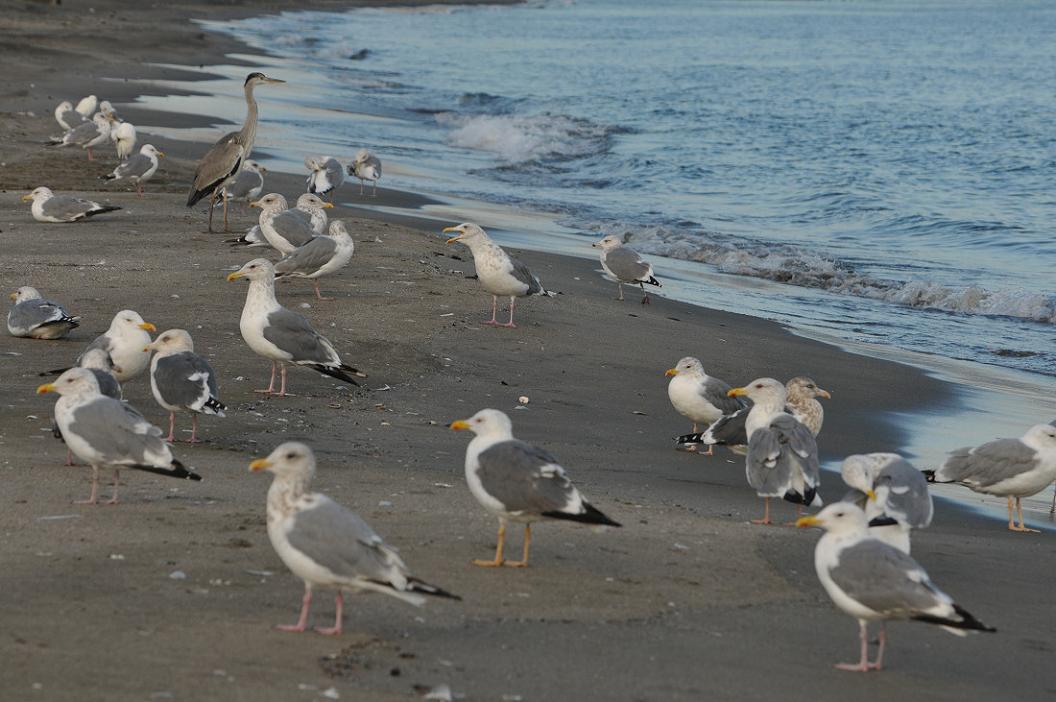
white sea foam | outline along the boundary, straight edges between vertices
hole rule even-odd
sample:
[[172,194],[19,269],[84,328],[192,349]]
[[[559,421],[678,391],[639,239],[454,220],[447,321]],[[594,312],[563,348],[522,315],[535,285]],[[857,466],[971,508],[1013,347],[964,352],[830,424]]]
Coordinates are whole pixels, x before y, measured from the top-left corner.
[[610,130],[603,126],[584,120],[561,115],[544,114],[529,116],[497,115],[483,115],[471,116],[442,113],[435,117],[439,123],[452,129],[448,136],[449,143],[459,147],[490,152],[511,163],[550,158],[567,159],[585,156],[604,150],[607,145]]

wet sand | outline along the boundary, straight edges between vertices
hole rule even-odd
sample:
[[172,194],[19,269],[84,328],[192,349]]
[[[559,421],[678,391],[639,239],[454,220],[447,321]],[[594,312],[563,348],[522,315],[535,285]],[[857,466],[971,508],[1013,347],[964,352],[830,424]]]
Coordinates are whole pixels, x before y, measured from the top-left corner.
[[[111,149],[93,164],[80,152],[39,146],[57,128],[50,113],[57,101],[92,91],[118,104],[144,90],[142,85],[103,80],[109,76],[164,78],[187,70],[144,66],[145,61],[207,65],[221,58],[225,46],[185,22],[186,17],[232,17],[285,6],[181,3],[132,11],[112,1],[59,7],[16,2],[0,23],[8,76],[0,116],[0,216],[4,286],[34,285],[85,319],[68,341],[43,342],[3,337],[0,349],[5,398],[0,408],[0,474],[4,478],[0,591],[0,698],[53,700],[312,700],[333,687],[343,700],[416,700],[414,686],[446,683],[469,699],[579,700],[818,699],[993,699],[1053,695],[1049,668],[1053,649],[1047,593],[1054,555],[1048,538],[1007,533],[1002,525],[941,504],[933,527],[915,537],[914,552],[937,583],[1001,633],[960,640],[925,624],[893,624],[888,672],[858,677],[829,667],[856,654],[856,623],[833,609],[813,573],[814,532],[749,526],[762,507],[744,482],[742,459],[722,451],[712,458],[675,452],[670,438],[690,429],[668,404],[663,371],[684,355],[699,355],[713,374],[737,384],[755,377],[809,374],[833,393],[820,446],[830,460],[854,452],[898,449],[902,417],[921,411],[940,412],[956,403],[956,389],[907,366],[857,356],[793,335],[766,321],[655,299],[650,307],[613,301],[614,290],[588,261],[525,252],[521,256],[557,296],[520,305],[517,331],[481,328],[491,302],[473,279],[470,254],[433,233],[359,215],[339,206],[358,247],[350,268],[322,283],[335,302],[317,302],[305,281],[279,284],[280,301],[306,315],[368,379],[354,389],[306,370],[290,370],[293,399],[263,399],[251,391],[267,383],[268,363],[247,350],[237,328],[246,286],[225,281],[226,272],[265,252],[232,249],[205,231],[205,212],[183,206],[194,160],[207,146],[140,136],[170,154],[143,198],[97,179],[117,165]],[[69,504],[88,492],[88,470],[63,467],[64,447],[50,436],[51,398],[34,396],[39,371],[66,366],[121,308],[134,308],[161,329],[185,327],[217,370],[229,417],[201,421],[202,445],[177,445],[177,456],[206,476],[197,485],[132,473],[123,477],[123,505],[91,508]],[[295,619],[302,589],[270,548],[264,529],[265,476],[248,474],[248,462],[287,438],[308,440],[321,459],[316,487],[359,512],[397,548],[417,574],[465,597],[463,602],[434,601],[421,610],[377,596],[348,599],[345,635],[337,639],[271,630]],[[530,569],[483,571],[468,562],[493,552],[496,526],[465,489],[462,466],[467,437],[444,426],[487,405],[511,412],[517,436],[554,451],[589,498],[625,528],[600,534],[562,523],[537,528]],[[40,184],[113,203],[125,209],[75,226],[36,224],[19,195]],[[125,385],[126,399],[160,425],[167,419],[143,376]],[[275,175],[268,187],[291,195],[303,189],[302,177]],[[333,600],[319,593],[311,623],[330,624]],[[379,202],[413,205],[414,197],[382,189]],[[831,473],[821,491],[828,501],[844,493]],[[359,187],[346,183],[337,200],[355,206]],[[49,40],[47,31],[72,25],[77,35]],[[254,219],[239,212],[234,219],[243,228]]]

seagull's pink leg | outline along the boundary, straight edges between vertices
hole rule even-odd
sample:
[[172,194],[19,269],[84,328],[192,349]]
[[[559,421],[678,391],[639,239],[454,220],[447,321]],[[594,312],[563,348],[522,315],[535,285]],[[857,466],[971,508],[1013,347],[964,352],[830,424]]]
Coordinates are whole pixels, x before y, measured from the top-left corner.
[[272,361],[271,376],[268,388],[261,390],[256,390],[253,392],[260,393],[270,395],[274,393],[274,386],[276,375],[276,367],[277,365],[275,361]]
[[281,385],[280,390],[277,396],[282,397],[295,397],[295,395],[286,393],[286,386],[287,366],[282,363],[280,372],[281,376]]
[[883,659],[886,643],[886,627],[884,622],[881,622],[878,637],[879,644],[877,656],[874,662],[869,665],[870,669],[875,670],[882,670]]
[[515,300],[516,298],[511,296],[510,301],[511,299],[509,319],[507,323],[499,325],[505,328],[517,328],[513,321],[514,314]]
[[73,461],[72,452],[68,448],[67,452],[67,456],[65,466],[72,466],[74,465]]
[[644,284],[640,283],[641,288],[643,295],[641,302],[642,305],[647,305],[651,303],[649,296],[644,287]]
[[170,428],[168,436],[165,438],[165,442],[172,443],[175,441],[174,431],[175,421],[175,412],[170,412]]
[[137,193],[139,197],[143,197],[144,192],[141,183],[137,180],[136,186],[137,190]]
[[201,442],[196,438],[197,426],[197,412],[192,415],[192,433],[190,439],[186,442],[193,444]]
[[764,517],[760,520],[751,520],[752,524],[763,525],[769,525],[772,523],[770,519],[769,510],[769,497],[764,497],[764,502],[765,506],[764,511]]
[[336,610],[335,625],[332,627],[316,627],[316,631],[320,634],[330,636],[340,635],[342,633],[343,613],[343,596],[342,591],[338,590],[335,597]]
[[492,315],[491,319],[481,323],[485,325],[498,326],[497,318],[497,296],[493,295],[493,302]]
[[98,473],[98,467],[93,465],[92,468],[92,484],[90,497],[86,500],[82,500],[74,501],[73,504],[97,504]]
[[322,296],[320,291],[318,279],[313,281],[317,298],[318,299],[324,301],[332,301],[336,299],[335,297],[326,297]]
[[89,162],[90,161],[94,161],[94,157],[93,156],[91,147],[87,147],[87,153]]
[[618,282],[618,296],[617,300],[620,301],[624,301],[624,298],[622,288],[622,282]]
[[112,496],[110,500],[106,504],[110,505],[114,505],[118,504],[118,496],[119,474],[119,469],[115,468],[114,471],[114,478]]
[[835,664],[834,668],[854,672],[867,672],[870,668],[868,661],[868,652],[867,625],[864,620],[860,620],[860,661],[855,664],[841,663]]
[[310,605],[312,598],[312,591],[310,586],[306,582],[305,591],[302,600],[302,606],[298,621],[295,625],[276,625],[276,629],[287,632],[301,632],[305,631]]

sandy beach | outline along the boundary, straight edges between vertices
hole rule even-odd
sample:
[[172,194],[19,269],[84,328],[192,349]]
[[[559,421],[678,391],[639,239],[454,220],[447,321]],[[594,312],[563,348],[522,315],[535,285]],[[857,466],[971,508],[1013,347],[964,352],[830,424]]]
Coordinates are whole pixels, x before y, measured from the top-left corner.
[[[938,584],[1000,633],[957,639],[932,626],[892,624],[889,671],[855,677],[830,666],[855,654],[856,623],[833,607],[813,573],[814,531],[750,526],[763,507],[744,480],[743,459],[720,449],[712,458],[674,451],[672,438],[690,427],[668,404],[664,371],[685,354],[703,358],[710,373],[738,385],[759,376],[809,375],[833,393],[819,444],[825,459],[899,448],[902,416],[954,406],[956,389],[908,366],[850,354],[757,319],[653,298],[652,306],[614,302],[614,289],[590,262],[530,252],[518,253],[557,297],[518,304],[518,330],[482,328],[491,300],[479,287],[468,251],[404,217],[364,219],[346,206],[360,198],[356,185],[345,184],[330,214],[346,220],[357,246],[351,266],[321,284],[337,301],[318,302],[304,280],[279,283],[279,301],[306,315],[368,379],[355,389],[303,369],[290,370],[291,398],[265,399],[251,391],[266,384],[270,364],[246,348],[237,325],[247,287],[224,276],[264,250],[231,248],[206,230],[204,209],[183,206],[195,161],[208,146],[140,135],[168,154],[144,197],[98,179],[117,164],[111,148],[90,164],[81,150],[41,146],[58,129],[50,113],[58,102],[94,91],[134,122],[147,115],[127,105],[144,87],[120,79],[183,77],[220,60],[232,47],[188,22],[286,9],[339,8],[370,3],[177,3],[146,7],[107,0],[90,3],[6,2],[0,25],[6,72],[0,117],[0,223],[5,291],[31,284],[84,319],[68,340],[47,342],[2,337],[0,361],[6,391],[0,409],[0,475],[4,481],[0,589],[0,700],[411,700],[440,683],[471,700],[891,699],[972,700],[1051,697],[1052,637],[1046,581],[1054,565],[1050,534],[1023,535],[940,501],[933,526],[914,536],[914,554]],[[34,395],[42,371],[65,366],[124,308],[134,309],[160,329],[186,328],[217,371],[228,416],[200,421],[201,445],[176,444],[176,456],[205,476],[202,483],[175,482],[140,473],[123,476],[123,504],[113,507],[70,505],[89,491],[88,469],[63,467],[64,447],[50,435],[52,399]],[[289,438],[310,442],[320,459],[316,488],[357,511],[397,548],[416,574],[464,597],[463,602],[433,601],[420,610],[380,596],[349,598],[343,637],[280,633],[271,626],[295,620],[303,588],[276,556],[265,533],[264,498],[271,476],[249,474],[248,463]],[[469,564],[494,549],[496,525],[467,491],[462,469],[467,437],[445,427],[487,406],[510,412],[516,435],[556,453],[586,496],[625,528],[599,533],[567,524],[543,524],[536,530],[530,569],[484,571]],[[74,225],[37,224],[18,197],[39,185],[121,206],[123,210]],[[125,398],[160,427],[167,419],[142,376],[125,385]],[[290,195],[303,191],[303,176],[272,174],[266,187]],[[150,124],[209,125],[216,120],[152,113]],[[311,622],[330,624],[333,598],[318,594]],[[830,502],[846,492],[837,475],[825,474],[821,495]],[[413,203],[413,195],[379,188],[379,201],[396,206]],[[256,217],[234,209],[235,230],[250,226]],[[787,503],[775,511],[781,522],[794,516]]]

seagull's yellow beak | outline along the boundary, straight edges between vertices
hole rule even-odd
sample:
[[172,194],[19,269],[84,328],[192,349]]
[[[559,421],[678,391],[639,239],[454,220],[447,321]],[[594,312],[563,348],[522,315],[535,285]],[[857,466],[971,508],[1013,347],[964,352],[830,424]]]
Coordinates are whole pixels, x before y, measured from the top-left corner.
[[227,275],[226,279],[229,283],[237,280],[243,277],[243,273],[240,271],[236,271]]
[[54,384],[48,383],[50,384],[44,384],[39,386],[36,391],[37,394],[44,394],[56,391],[56,388]]
[[136,326],[141,329],[147,331],[151,333],[156,333],[157,329],[152,323],[144,322]]
[[731,389],[727,392],[727,397],[735,397],[747,395],[748,391],[746,387],[739,387]]
[[448,427],[453,430],[468,430],[470,427],[469,423],[465,420],[459,420],[452,422]]
[[459,240],[462,234],[461,230],[456,227],[447,227],[442,230],[442,233],[447,233],[456,232],[459,234],[446,240],[446,243],[449,244]]
[[798,528],[804,528],[816,526],[820,526],[821,522],[814,516],[806,516],[798,519],[794,525]]
[[875,501],[877,498],[876,494],[874,490],[871,489],[866,491],[866,495],[868,496],[869,500]]
[[323,209],[333,209],[334,207],[333,203],[328,202],[324,202],[322,206]]
[[259,166],[257,170],[262,174],[264,174],[268,173],[268,169],[266,167],[260,166]]
[[249,466],[251,472],[255,472],[269,468],[272,464],[265,458],[260,458],[262,459],[257,459],[251,462]]
[[831,395],[828,391],[818,388],[816,391],[817,396],[827,399],[831,399]]
[[163,158],[165,157],[165,153],[160,151],[157,151],[156,154],[159,158]]
[[18,293],[17,292],[13,292],[9,294],[9,298],[12,300],[16,300],[18,295]]
[[20,199],[24,202],[33,200],[33,198],[32,194],[23,194]]
[[670,377],[677,376],[679,372],[676,368],[670,368],[665,371],[665,377]]
[[257,200],[250,203],[249,206],[255,208],[262,208],[261,200]]

